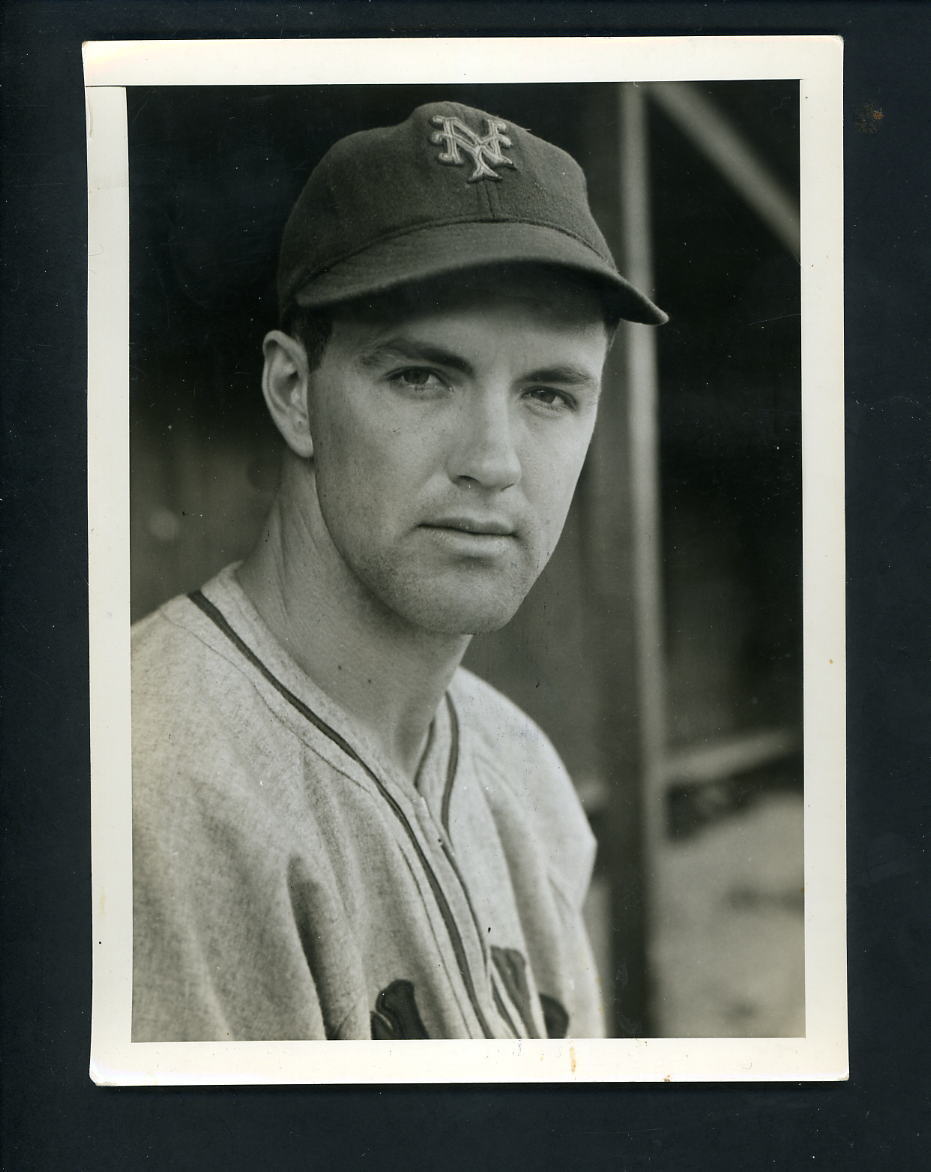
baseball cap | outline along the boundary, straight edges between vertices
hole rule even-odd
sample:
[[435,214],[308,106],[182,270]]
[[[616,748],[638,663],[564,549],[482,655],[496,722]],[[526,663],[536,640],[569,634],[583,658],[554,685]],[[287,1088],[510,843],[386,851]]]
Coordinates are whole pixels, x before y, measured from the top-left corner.
[[422,104],[398,125],[355,132],[335,143],[315,167],[293,208],[283,234],[278,273],[278,298],[281,315],[292,307],[321,308],[389,291],[394,287],[465,269],[500,263],[529,262],[560,266],[587,275],[600,288],[607,311],[617,318],[656,325],[667,321],[667,315],[619,273],[610,251],[590,211],[584,172],[568,153],[511,122],[453,101]]

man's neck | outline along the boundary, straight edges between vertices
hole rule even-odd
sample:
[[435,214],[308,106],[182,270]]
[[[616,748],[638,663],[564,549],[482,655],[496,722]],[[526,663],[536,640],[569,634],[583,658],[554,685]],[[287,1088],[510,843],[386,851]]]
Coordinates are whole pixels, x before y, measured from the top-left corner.
[[280,495],[272,509],[261,540],[238,571],[239,582],[273,635],[307,675],[363,726],[388,759],[410,780],[415,775],[437,707],[469,643],[469,636],[435,635],[417,630],[388,612],[352,576],[333,549],[314,535],[303,510],[289,507],[287,496]]

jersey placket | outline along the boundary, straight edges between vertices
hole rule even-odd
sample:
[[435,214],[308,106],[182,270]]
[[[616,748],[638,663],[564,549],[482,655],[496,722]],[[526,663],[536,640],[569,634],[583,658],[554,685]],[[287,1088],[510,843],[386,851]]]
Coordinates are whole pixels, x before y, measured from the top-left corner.
[[447,694],[431,730],[431,742],[419,769],[416,804],[419,824],[437,859],[437,867],[450,877],[447,890],[455,893],[463,934],[474,943],[474,954],[479,958],[474,967],[482,974],[480,987],[486,1017],[496,1023],[495,1036],[528,1036],[518,1023],[523,1020],[501,987],[491,960],[487,941],[477,917],[468,886],[458,865],[449,827],[449,810],[459,764],[459,720],[452,698]]

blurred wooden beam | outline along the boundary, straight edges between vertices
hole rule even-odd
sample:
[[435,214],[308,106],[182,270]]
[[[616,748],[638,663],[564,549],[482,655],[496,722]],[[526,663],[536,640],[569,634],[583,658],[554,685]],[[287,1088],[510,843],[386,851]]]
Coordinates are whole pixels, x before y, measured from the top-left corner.
[[[610,893],[611,941],[610,984],[605,996],[614,1013],[613,1032],[620,1036],[646,1036],[651,1033],[648,928],[655,838],[661,831],[662,808],[658,789],[664,729],[658,526],[659,493],[656,418],[656,336],[652,327],[632,325],[623,327],[609,359],[591,459],[583,485],[585,538],[592,617],[589,653],[598,680],[601,709],[598,730],[602,777],[598,790],[605,800],[599,817],[601,873]],[[592,137],[585,161],[595,214],[604,229],[623,273],[648,292],[652,287],[647,127],[642,92],[631,85],[607,90],[591,117]]]
[[[644,957],[644,1033],[652,1033],[655,1024],[652,1004],[655,992],[650,961],[651,923],[659,895],[655,886],[662,880],[657,864],[664,826],[663,763],[666,740],[665,698],[666,694],[663,612],[658,411],[657,329],[626,322],[625,331],[632,535],[633,606],[635,631],[635,670],[633,677],[638,718],[641,855],[641,868]],[[622,271],[638,288],[651,293],[654,285],[649,160],[649,136],[645,98],[640,86],[619,86],[621,183]]]
[[799,751],[802,743],[800,735],[796,729],[788,727],[758,729],[690,746],[670,754],[663,765],[666,782],[687,783],[698,785],[716,782],[778,762]]
[[800,256],[800,218],[798,201],[788,193],[747,141],[719,109],[694,83],[677,82],[673,83],[652,83],[644,88],[649,95],[721,172],[795,257]]

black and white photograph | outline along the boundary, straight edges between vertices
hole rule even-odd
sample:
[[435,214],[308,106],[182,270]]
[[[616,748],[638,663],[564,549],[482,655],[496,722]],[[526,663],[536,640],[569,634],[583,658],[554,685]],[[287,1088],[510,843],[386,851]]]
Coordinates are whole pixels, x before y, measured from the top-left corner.
[[286,43],[114,43],[85,47],[91,232],[89,444],[95,924],[92,1076],[101,1083],[845,1078],[843,779],[843,575],[839,144],[832,136],[840,47],[831,37],[685,39],[572,42],[562,68],[547,71],[534,40],[395,43],[387,66],[376,42]]

